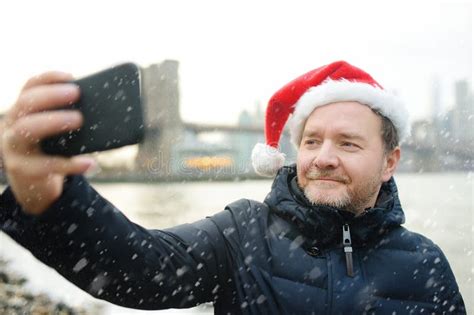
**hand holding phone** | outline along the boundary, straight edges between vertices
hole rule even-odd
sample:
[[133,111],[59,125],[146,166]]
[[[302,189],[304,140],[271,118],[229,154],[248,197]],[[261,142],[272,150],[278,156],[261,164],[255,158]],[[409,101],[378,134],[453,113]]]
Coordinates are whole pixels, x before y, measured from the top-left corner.
[[125,63],[83,78],[73,82],[79,86],[81,94],[79,101],[64,109],[75,109],[80,110],[84,118],[82,127],[78,130],[45,139],[41,143],[42,150],[47,154],[69,156],[107,150],[141,142],[144,137],[144,122],[142,106],[142,97],[140,71],[139,67],[132,63]]

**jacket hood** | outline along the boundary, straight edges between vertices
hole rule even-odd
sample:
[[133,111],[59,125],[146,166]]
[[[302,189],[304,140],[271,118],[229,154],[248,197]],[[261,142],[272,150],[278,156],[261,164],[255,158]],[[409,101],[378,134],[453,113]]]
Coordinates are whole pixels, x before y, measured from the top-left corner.
[[404,223],[405,217],[398,196],[398,191],[393,177],[381,186],[375,207],[366,209],[364,213],[356,217],[353,213],[328,206],[311,204],[296,183],[296,165],[290,165],[280,169],[273,183],[271,191],[266,197],[265,202],[274,213],[288,221],[292,222],[301,233],[316,246],[324,247],[340,243],[342,239],[342,226],[347,223],[350,227],[353,246],[361,246],[378,238],[392,229]]

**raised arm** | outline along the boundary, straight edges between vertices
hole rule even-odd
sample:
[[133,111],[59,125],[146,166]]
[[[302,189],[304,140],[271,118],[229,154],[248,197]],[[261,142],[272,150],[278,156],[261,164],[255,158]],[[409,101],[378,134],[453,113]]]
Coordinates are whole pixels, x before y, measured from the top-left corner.
[[209,219],[167,230],[148,230],[130,221],[110,203],[99,195],[80,174],[93,165],[95,161],[85,157],[68,158],[44,155],[39,146],[40,139],[80,127],[83,121],[80,113],[69,110],[53,110],[75,101],[79,96],[78,87],[66,82],[72,79],[70,75],[58,72],[49,72],[28,80],[18,99],[5,118],[1,144],[5,170],[9,187],[0,197],[0,228],[44,263],[54,268],[61,274],[79,287],[97,297],[126,307],[152,309],[188,307],[217,298],[227,277],[229,266],[223,239],[213,220]]
[[[212,301],[219,298],[224,284],[228,286],[229,260],[226,253],[225,242],[212,217],[194,223],[178,226],[168,230],[148,230],[130,221],[108,201],[103,198],[80,176],[69,177],[63,195],[43,214],[34,216],[25,214],[15,200],[11,190],[7,189],[0,198],[0,228],[32,253],[39,260],[55,269],[67,279],[94,296],[125,307],[145,309],[157,309],[191,307],[200,303]],[[225,211],[219,214],[221,223],[227,221],[231,224],[230,213]]]

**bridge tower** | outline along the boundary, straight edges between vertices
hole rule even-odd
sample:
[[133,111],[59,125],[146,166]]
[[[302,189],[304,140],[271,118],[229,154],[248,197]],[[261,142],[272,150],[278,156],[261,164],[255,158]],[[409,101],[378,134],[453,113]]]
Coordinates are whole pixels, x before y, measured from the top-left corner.
[[179,62],[174,60],[166,60],[158,64],[154,64],[146,68],[142,68],[142,74],[145,122],[145,140],[140,144],[136,160],[136,165],[139,173],[146,178],[166,177],[171,174],[171,159],[173,155],[173,145],[179,142],[183,134],[184,129],[180,114],[179,101],[179,83],[178,72]]

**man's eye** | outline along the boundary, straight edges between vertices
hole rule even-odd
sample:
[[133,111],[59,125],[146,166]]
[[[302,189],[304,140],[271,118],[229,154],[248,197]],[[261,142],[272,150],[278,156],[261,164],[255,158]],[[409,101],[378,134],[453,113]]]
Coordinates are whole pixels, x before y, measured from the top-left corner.
[[306,141],[305,139],[305,144],[308,145],[314,145],[318,143],[316,140],[312,139],[307,139]]
[[359,148],[356,144],[348,142],[344,142],[343,141],[342,146],[349,148]]

